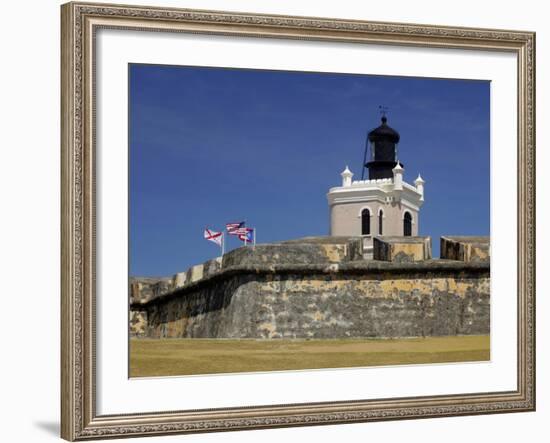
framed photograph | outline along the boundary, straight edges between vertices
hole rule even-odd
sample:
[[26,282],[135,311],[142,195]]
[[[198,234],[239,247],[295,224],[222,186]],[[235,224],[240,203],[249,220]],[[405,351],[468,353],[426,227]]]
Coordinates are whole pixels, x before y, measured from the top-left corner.
[[73,2],[62,6],[62,416],[61,435],[68,440],[189,433],[527,411],[535,410],[535,35],[531,32],[129,6]]

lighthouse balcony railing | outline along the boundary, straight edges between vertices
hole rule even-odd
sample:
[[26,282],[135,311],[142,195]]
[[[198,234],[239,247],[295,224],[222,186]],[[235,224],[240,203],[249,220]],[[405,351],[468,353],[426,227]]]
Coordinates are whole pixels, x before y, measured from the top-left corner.
[[394,183],[393,182],[393,178],[385,178],[381,179],[363,180],[358,180],[352,181],[351,186],[373,185],[386,184]]

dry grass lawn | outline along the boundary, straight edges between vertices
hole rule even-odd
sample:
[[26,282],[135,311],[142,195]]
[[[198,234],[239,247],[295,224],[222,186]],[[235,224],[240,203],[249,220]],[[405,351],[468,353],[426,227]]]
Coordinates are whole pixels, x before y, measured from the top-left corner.
[[372,366],[473,361],[486,361],[490,359],[489,347],[490,343],[489,336],[456,336],[406,339],[350,339],[328,340],[254,340],[212,339],[131,339],[130,344],[130,377],[163,376],[264,371]]

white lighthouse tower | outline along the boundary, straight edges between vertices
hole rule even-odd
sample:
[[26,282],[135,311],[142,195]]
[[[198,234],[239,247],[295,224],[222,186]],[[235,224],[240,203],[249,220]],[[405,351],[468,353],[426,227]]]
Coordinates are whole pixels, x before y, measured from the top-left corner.
[[419,227],[419,213],[424,200],[424,181],[419,174],[413,186],[404,180],[404,166],[397,158],[397,147],[400,137],[398,133],[387,125],[387,118],[382,116],[382,125],[368,133],[370,157],[363,167],[368,169],[368,179],[352,181],[353,174],[347,166],[341,174],[342,185],[330,189],[327,195],[330,211],[330,236],[362,236],[365,256],[369,257],[372,252],[372,236],[417,236]]

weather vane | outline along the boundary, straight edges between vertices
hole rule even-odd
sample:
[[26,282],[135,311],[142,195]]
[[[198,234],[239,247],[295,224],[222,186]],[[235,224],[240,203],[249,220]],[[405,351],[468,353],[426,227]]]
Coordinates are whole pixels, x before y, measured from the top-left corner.
[[388,110],[388,108],[387,106],[379,105],[379,110],[382,116],[382,117],[386,117],[386,114]]

